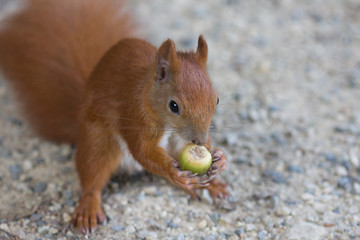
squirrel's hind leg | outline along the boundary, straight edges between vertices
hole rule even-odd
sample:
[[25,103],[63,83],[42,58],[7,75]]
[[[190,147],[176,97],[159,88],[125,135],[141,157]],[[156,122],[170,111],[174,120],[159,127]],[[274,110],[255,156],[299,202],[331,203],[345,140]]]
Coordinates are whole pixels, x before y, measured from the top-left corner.
[[78,205],[72,216],[72,224],[76,229],[85,234],[94,231],[97,227],[97,223],[102,223],[106,221],[106,217],[101,207],[101,192],[104,187],[110,178],[112,173],[118,169],[121,156],[121,151],[117,139],[109,132],[103,129],[102,125],[95,123],[88,123],[83,126],[78,144],[75,158],[77,171],[80,179],[82,190],[82,195]]

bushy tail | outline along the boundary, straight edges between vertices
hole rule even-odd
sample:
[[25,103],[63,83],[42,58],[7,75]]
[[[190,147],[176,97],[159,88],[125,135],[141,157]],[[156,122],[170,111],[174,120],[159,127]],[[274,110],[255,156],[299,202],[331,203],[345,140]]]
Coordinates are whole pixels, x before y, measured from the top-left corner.
[[25,114],[38,134],[47,139],[58,141],[76,143],[78,132],[77,114],[84,95],[84,83],[100,59],[110,47],[122,38],[133,35],[133,26],[129,17],[125,12],[122,2],[118,0],[24,0],[22,10],[15,14],[4,19],[0,24],[0,68],[13,87]]

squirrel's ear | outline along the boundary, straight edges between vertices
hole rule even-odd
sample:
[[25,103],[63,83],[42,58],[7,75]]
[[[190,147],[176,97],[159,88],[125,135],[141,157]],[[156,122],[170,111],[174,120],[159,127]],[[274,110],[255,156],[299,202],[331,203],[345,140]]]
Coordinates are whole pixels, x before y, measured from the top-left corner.
[[207,59],[208,53],[208,46],[206,41],[202,35],[200,35],[198,39],[198,46],[197,48],[196,55],[198,62],[204,66],[206,66]]
[[180,66],[177,58],[175,45],[173,41],[169,39],[162,43],[162,44],[158,50],[156,57],[156,75],[155,77],[157,82],[163,82],[168,79],[172,72],[172,74],[173,74],[178,71]]

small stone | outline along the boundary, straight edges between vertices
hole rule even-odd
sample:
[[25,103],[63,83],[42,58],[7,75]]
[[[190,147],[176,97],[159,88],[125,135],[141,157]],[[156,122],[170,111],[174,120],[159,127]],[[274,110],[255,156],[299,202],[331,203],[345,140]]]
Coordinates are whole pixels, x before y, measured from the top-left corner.
[[301,240],[305,239],[318,240],[326,233],[326,229],[323,227],[312,223],[306,222],[301,222],[294,225],[290,228],[286,234],[285,239],[292,240]]
[[336,168],[336,172],[338,176],[345,176],[349,173],[348,172],[345,167],[341,166],[337,166]]
[[267,235],[267,231],[265,230],[260,231],[257,235],[258,239],[261,240],[265,239],[266,235]]
[[353,191],[355,194],[359,194],[360,196],[360,183],[356,182],[355,182],[353,186]]
[[350,153],[350,161],[355,168],[356,168],[360,167],[360,162],[357,152],[355,150],[351,150]]
[[217,239],[217,235],[213,234],[211,235],[209,235],[204,238],[204,240],[216,240]]
[[40,182],[36,184],[33,186],[33,191],[36,193],[41,193],[45,191],[47,187],[47,183],[44,182]]
[[[13,230],[13,232],[18,238],[14,238],[15,239],[21,238],[19,239],[26,239],[26,235],[24,229],[18,226]],[[0,237],[1,239],[1,234]]]
[[44,158],[40,157],[35,157],[37,158],[33,158],[35,159],[33,160],[36,166],[37,165],[45,163],[45,162]]
[[234,235],[233,234],[230,230],[229,230],[225,231],[221,234],[227,239],[229,238]]
[[50,228],[50,226],[46,225],[44,225],[38,228],[38,233],[42,234],[43,235],[49,232]]
[[233,161],[234,163],[239,164],[244,164],[249,163],[248,159],[247,158],[243,156],[238,156],[240,157],[236,157]]
[[313,200],[314,199],[314,195],[310,193],[305,193],[301,195],[302,200],[307,201]]
[[205,228],[207,225],[207,221],[204,219],[202,220],[198,223],[198,227],[201,228]]
[[20,175],[23,173],[23,169],[22,168],[19,164],[14,164],[16,165],[11,165],[9,168],[10,174],[12,175],[12,179],[14,180],[18,180]]
[[7,149],[1,149],[0,153],[0,157],[7,159],[10,159],[12,156],[13,155],[12,152]]
[[215,223],[213,224],[217,224],[220,218],[220,214],[216,212],[214,213],[213,213],[209,215],[210,219]]
[[286,143],[286,139],[282,136],[282,134],[275,132],[276,133],[272,133],[271,136],[271,137],[276,144],[281,145],[285,144]]
[[50,227],[49,234],[52,234],[53,235],[58,233],[60,231],[57,229],[52,227],[51,229]]
[[70,222],[72,218],[71,217],[68,213],[63,213],[63,220],[65,223]]
[[115,232],[119,232],[125,229],[126,228],[122,225],[113,225],[109,227]]
[[294,165],[290,165],[288,166],[288,170],[289,172],[298,173],[304,173],[304,169],[300,166]]
[[43,218],[42,214],[36,213],[32,214],[30,217],[30,221],[35,222],[36,222]]
[[271,170],[265,170],[263,173],[263,177],[271,179],[274,182],[280,184],[286,184],[287,182],[287,180],[283,178],[282,174],[279,172]]
[[243,235],[245,233],[245,230],[242,228],[239,228],[234,231],[236,235],[240,237],[242,233]]
[[185,240],[186,238],[185,234],[181,233],[177,236],[177,238],[175,239],[180,240]]
[[136,231],[135,227],[131,225],[127,226],[125,229],[126,233],[132,234],[130,233],[135,233]]
[[346,176],[344,177],[342,177],[338,179],[337,187],[338,185],[338,187],[346,190],[346,191],[351,192],[351,191],[353,187],[353,178]]
[[142,231],[139,231],[136,235],[138,238],[143,239],[157,239],[157,233],[152,231],[140,230]]
[[331,153],[325,153],[324,157],[325,155],[325,160],[330,162],[332,163],[336,163],[337,159],[337,156],[335,154]]
[[257,227],[253,224],[247,224],[246,227],[246,232],[250,232],[255,230],[256,228]]
[[178,228],[179,226],[179,225],[174,223],[170,220],[167,221],[167,226],[174,229],[174,228]]
[[272,113],[274,112],[278,112],[280,109],[278,106],[274,105],[269,105],[268,107],[268,111]]
[[238,140],[238,135],[235,133],[227,133],[225,136],[225,143],[229,146],[235,146]]
[[20,119],[14,118],[10,118],[10,122],[17,126],[17,127],[21,127],[23,124],[23,123]]
[[25,171],[27,171],[31,169],[32,169],[33,165],[32,167],[32,162],[31,161],[27,159],[26,161],[25,159],[23,166]]
[[338,206],[337,208],[333,209],[332,212],[338,214],[340,213],[340,210]]
[[60,203],[56,203],[51,206],[49,208],[50,211],[55,212],[60,211],[62,209],[62,205]]
[[286,216],[290,215],[291,212],[287,207],[283,206],[284,207],[280,207],[276,209],[275,214],[278,216]]
[[5,223],[1,223],[0,225],[0,229],[2,229],[8,232],[10,232],[9,225]]
[[71,199],[72,197],[72,191],[71,190],[67,190],[63,192],[63,195],[65,199]]
[[74,200],[70,199],[66,199],[68,200],[65,200],[65,203],[66,205],[71,207],[75,205],[75,204]]

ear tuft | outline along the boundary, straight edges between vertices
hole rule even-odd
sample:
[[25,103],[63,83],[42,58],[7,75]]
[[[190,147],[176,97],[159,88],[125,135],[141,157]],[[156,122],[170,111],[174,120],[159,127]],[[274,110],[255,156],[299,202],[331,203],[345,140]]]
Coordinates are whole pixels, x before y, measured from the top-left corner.
[[176,50],[174,42],[170,39],[169,39],[162,43],[162,44],[158,50],[157,52],[156,59],[156,75],[155,77],[157,82],[163,82],[169,79],[169,76],[177,71],[179,65],[176,53]]
[[197,59],[200,64],[204,66],[206,66],[208,53],[208,46],[206,41],[202,35],[200,35],[198,39],[198,45],[196,53]]

